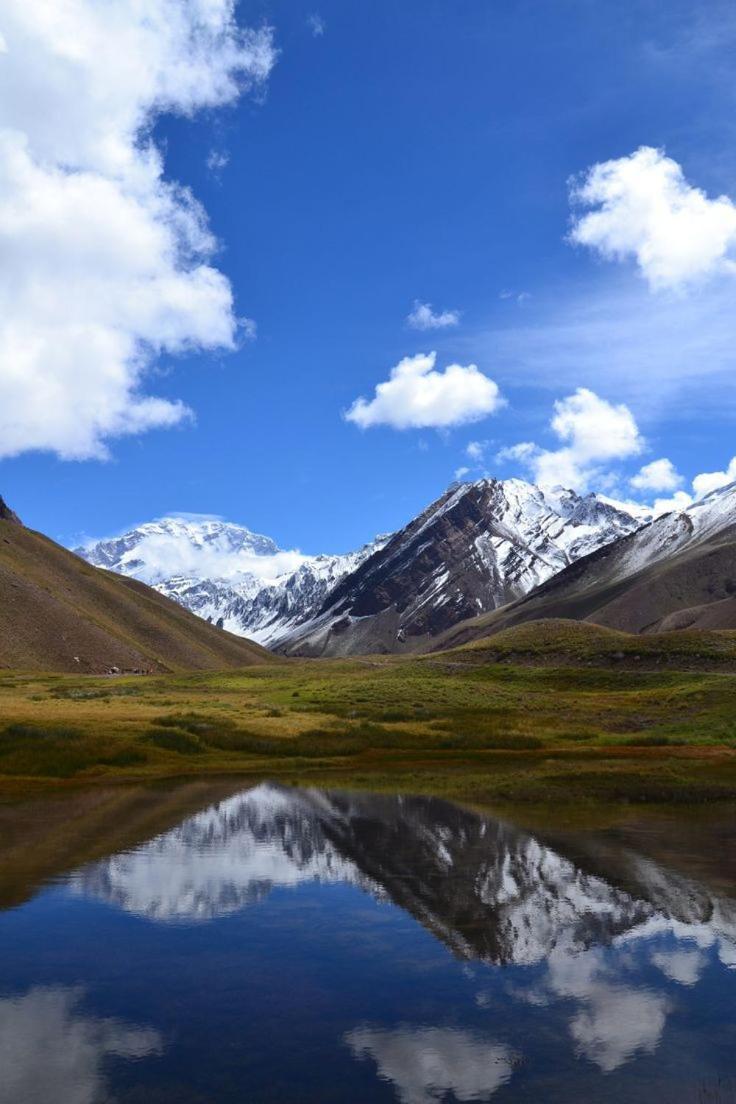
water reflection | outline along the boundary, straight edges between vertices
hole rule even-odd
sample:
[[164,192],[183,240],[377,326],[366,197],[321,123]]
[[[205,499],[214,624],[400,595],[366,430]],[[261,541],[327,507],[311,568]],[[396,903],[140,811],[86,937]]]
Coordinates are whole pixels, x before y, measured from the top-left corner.
[[[672,1002],[666,995],[651,988],[622,984],[620,976],[626,977],[626,963],[619,961],[614,965],[596,949],[571,954],[565,949],[556,949],[551,952],[543,979],[527,990],[519,989],[513,995],[517,998],[539,1006],[548,1005],[557,1000],[572,1001],[574,1009],[569,1021],[569,1031],[577,1054],[593,1062],[604,1072],[610,1072],[635,1056],[639,1052],[652,1053],[659,1043]],[[636,971],[631,971],[632,979],[636,980]]]
[[395,1030],[361,1027],[346,1034],[345,1041],[357,1058],[372,1058],[381,1077],[393,1083],[403,1104],[428,1104],[445,1099],[450,1092],[459,1102],[485,1100],[511,1077],[517,1057],[508,1046],[496,1044],[471,1032],[453,1028],[401,1027]]
[[330,806],[316,791],[306,794],[269,785],[263,785],[207,809],[137,849],[84,868],[71,882],[78,892],[103,899],[126,910],[152,920],[198,922],[219,918],[262,900],[276,886],[295,886],[306,881],[333,883],[344,881],[375,888],[362,879],[354,864],[333,845],[323,830],[322,820],[329,817]]
[[82,1011],[84,992],[78,988],[37,987],[22,995],[0,999],[0,1104],[49,1104],[52,1100],[70,1104],[95,1104],[109,1097],[102,1064],[110,1056],[134,1060],[161,1053],[162,1040],[156,1031],[129,1024],[113,1018],[97,1018]]
[[[135,918],[135,939],[155,940],[155,965],[164,1010],[170,984],[179,1017],[193,1014],[182,991],[181,964],[186,960],[193,995],[210,986],[207,1020],[234,1037],[222,1053],[267,1052],[282,1032],[290,1047],[273,1061],[290,1067],[303,1101],[341,1100],[328,1071],[349,1059],[356,1082],[348,1096],[415,1104],[512,1098],[518,1084],[541,1099],[647,1099],[653,1087],[680,1101],[676,1070],[729,1073],[736,1033],[718,1005],[736,997],[736,901],[726,890],[658,858],[654,847],[636,846],[615,833],[530,833],[508,822],[432,799],[288,788],[266,783],[215,803],[141,845],[79,868],[65,879],[64,894],[81,906],[97,901],[97,915]],[[105,1097],[105,1063],[109,1057],[138,1058],[161,1055],[164,1031],[148,1013],[133,1017],[156,1028],[131,1026],[127,1018],[85,1016],[79,988],[38,986],[0,1001],[0,1104],[53,1099],[49,1086],[64,1084],[64,1102],[90,1104]],[[287,1100],[289,1087],[274,1089],[267,1069],[258,1095],[252,1063],[210,1099]],[[610,1079],[649,1061],[641,1094]],[[701,1026],[706,1015],[716,1016],[713,1040]],[[303,1084],[305,1062],[316,1080],[312,1089]],[[216,1064],[218,1049],[209,1048],[202,1061]],[[39,1069],[31,1057],[42,1050],[48,1057]],[[204,1100],[217,1070],[206,1071]],[[267,1019],[276,1005],[285,1022]],[[133,969],[144,951],[129,952]],[[293,1038],[305,1034],[302,1053]],[[718,1051],[696,1060],[712,1044]]]
[[[722,963],[736,965],[736,901],[716,895],[700,884],[622,847],[617,850],[614,877],[607,869],[610,856],[594,851],[573,861],[556,847],[507,823],[435,799],[292,789],[264,784],[209,808],[135,850],[83,868],[70,881],[77,892],[96,897],[151,920],[196,922],[215,919],[261,901],[276,887],[295,887],[304,882],[352,884],[409,912],[461,957],[497,964],[532,965],[547,960],[558,963],[589,948],[667,932],[700,948],[716,946]],[[691,976],[697,959],[687,950],[657,964],[672,978],[678,969]]]

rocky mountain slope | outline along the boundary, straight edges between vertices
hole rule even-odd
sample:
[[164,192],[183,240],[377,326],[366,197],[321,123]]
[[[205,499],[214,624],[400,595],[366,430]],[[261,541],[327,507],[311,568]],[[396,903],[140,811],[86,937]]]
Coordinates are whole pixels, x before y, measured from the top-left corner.
[[496,612],[456,625],[434,642],[434,648],[450,647],[492,634],[510,626],[543,618],[564,618],[589,621],[603,626],[635,632],[680,628],[736,628],[736,482],[716,491],[684,510],[666,514],[632,534],[579,560],[524,598]]
[[429,646],[433,638],[458,622],[499,607],[521,597],[581,557],[636,530],[642,521],[623,507],[590,494],[584,497],[560,488],[545,490],[517,479],[501,481],[486,479],[452,488],[341,581],[329,595],[318,617],[291,633],[281,647],[292,655],[335,655],[420,650]]
[[155,670],[213,669],[273,661],[273,656],[252,643],[216,629],[138,581],[96,569],[42,535],[25,527],[0,499],[0,668],[53,671],[100,672],[114,668],[122,670]]
[[74,550],[91,564],[146,582],[203,619],[229,631],[269,646],[277,643],[299,625],[317,615],[334,586],[383,544],[386,538],[380,538],[356,552],[340,555],[306,556],[280,549],[271,538],[256,534],[245,527],[213,519],[166,517],[140,526],[117,537]]
[[289,654],[324,655],[420,649],[435,635],[459,621],[520,597],[585,554],[636,529],[643,519],[626,508],[593,495],[583,497],[560,488],[543,490],[520,480],[485,480],[453,487],[398,533],[375,541],[356,552],[340,556],[305,556],[279,549],[274,542],[243,527],[209,519],[165,518],[139,527],[119,537],[76,550],[89,562],[145,581],[205,619]]

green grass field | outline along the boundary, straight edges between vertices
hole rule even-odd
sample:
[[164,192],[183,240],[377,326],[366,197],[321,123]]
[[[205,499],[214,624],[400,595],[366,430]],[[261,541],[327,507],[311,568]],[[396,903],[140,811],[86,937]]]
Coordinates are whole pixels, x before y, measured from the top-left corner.
[[416,658],[378,657],[350,660],[295,661],[233,672],[111,678],[6,673],[0,677],[0,789],[5,793],[110,780],[240,773],[299,779],[324,775],[334,781],[377,786],[411,785],[412,789],[471,798],[537,801],[698,801],[736,798],[736,633],[698,633],[637,637],[566,623],[523,627],[457,651]]

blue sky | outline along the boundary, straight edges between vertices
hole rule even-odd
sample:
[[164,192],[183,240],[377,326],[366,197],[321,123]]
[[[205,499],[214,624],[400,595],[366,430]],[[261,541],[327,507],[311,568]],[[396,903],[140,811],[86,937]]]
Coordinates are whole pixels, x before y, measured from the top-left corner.
[[[533,476],[564,461],[582,487],[648,500],[684,489],[698,473],[725,471],[733,454],[733,364],[736,335],[730,208],[713,209],[715,244],[703,259],[689,239],[683,268],[668,235],[657,271],[631,227],[637,212],[613,210],[614,226],[586,225],[577,244],[569,240],[571,222],[605,206],[602,197],[571,207],[570,180],[601,164],[631,158],[641,146],[661,150],[682,169],[680,192],[702,188],[710,205],[720,194],[736,198],[733,56],[736,16],[726,3],[571,0],[550,4],[372,0],[372,4],[288,1],[238,4],[241,26],[274,29],[266,75],[251,73],[251,88],[198,103],[196,91],[177,89],[173,115],[147,107],[146,91],[135,90],[163,158],[163,181],[189,187],[203,207],[218,245],[209,262],[230,282],[236,316],[256,321],[255,339],[241,330],[233,350],[213,340],[210,314],[191,337],[179,318],[177,340],[157,337],[139,380],[141,393],[185,404],[192,414],[151,413],[121,436],[113,427],[103,433],[106,458],[64,459],[36,425],[0,462],[0,491],[27,522],[63,541],[108,534],[170,511],[220,514],[307,552],[344,551],[401,524],[443,491],[456,472]],[[399,361],[437,351],[435,371],[473,364],[498,387],[498,400],[480,397],[474,421],[403,428],[352,421],[343,416],[361,395],[368,403]],[[0,22],[11,62],[15,43],[42,53],[11,0],[2,0]],[[416,302],[460,315],[456,324],[420,331],[406,321]],[[111,174],[98,155],[80,151],[78,171]],[[671,468],[659,477],[629,482],[642,467],[667,458]],[[67,401],[38,377],[37,403]],[[13,346],[0,336],[0,397],[3,349],[12,373]],[[45,141],[36,121],[25,122],[33,142]],[[24,264],[28,230],[13,239]],[[555,401],[566,430],[550,428]],[[5,107],[0,128],[20,125]],[[641,169],[646,185],[660,162]],[[590,439],[614,441],[596,453]]]

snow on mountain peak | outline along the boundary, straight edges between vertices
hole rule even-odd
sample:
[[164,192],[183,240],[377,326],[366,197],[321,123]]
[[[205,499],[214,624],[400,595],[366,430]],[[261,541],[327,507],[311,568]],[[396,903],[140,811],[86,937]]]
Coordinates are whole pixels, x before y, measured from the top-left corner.
[[[163,517],[76,551],[92,564],[143,580],[205,619],[271,647],[310,629],[311,623],[327,615],[335,594],[346,594],[365,561],[378,554],[360,577],[360,598],[356,598],[356,617],[364,607],[377,614],[377,602],[401,609],[405,618],[416,608],[418,621],[429,620],[440,607],[448,618],[483,611],[525,593],[578,558],[638,528],[642,520],[624,505],[560,487],[540,487],[520,479],[498,480],[486,477],[473,483],[455,484],[397,534],[379,537],[361,549],[345,555],[312,555],[283,550],[270,538],[216,517],[177,515]],[[373,575],[385,582],[368,599]]]
[[307,558],[297,551],[282,551],[271,538],[253,532],[244,526],[212,518],[193,518],[189,516],[166,516],[139,526],[117,537],[89,544],[76,552],[92,563],[155,585],[173,577],[222,580],[234,583],[258,580],[265,586],[296,570]]
[[172,514],[141,525],[119,536],[77,548],[76,553],[94,565],[146,582],[203,618],[233,632],[264,643],[272,643],[294,623],[318,610],[330,588],[389,539],[378,538],[358,551],[344,555],[305,555],[297,550],[282,550],[271,538],[218,518]]

